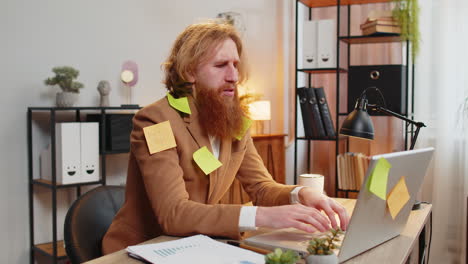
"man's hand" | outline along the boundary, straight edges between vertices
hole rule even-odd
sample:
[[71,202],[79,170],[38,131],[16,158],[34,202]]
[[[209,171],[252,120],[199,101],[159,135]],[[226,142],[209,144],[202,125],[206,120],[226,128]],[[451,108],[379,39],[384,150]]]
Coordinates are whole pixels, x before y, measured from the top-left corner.
[[317,192],[312,189],[313,188],[305,187],[299,191],[299,197],[301,204],[315,209],[319,211],[322,210],[326,213],[331,223],[333,228],[337,228],[337,223],[335,218],[335,214],[339,215],[340,222],[340,226],[342,230],[346,230],[349,222],[349,218],[348,214],[346,210],[342,205],[325,195]]
[[256,226],[259,227],[282,228],[293,227],[308,232],[314,232],[317,230],[324,232],[330,229],[330,221],[317,209],[299,204],[295,204],[293,205],[288,205],[269,207],[258,207],[256,215]]

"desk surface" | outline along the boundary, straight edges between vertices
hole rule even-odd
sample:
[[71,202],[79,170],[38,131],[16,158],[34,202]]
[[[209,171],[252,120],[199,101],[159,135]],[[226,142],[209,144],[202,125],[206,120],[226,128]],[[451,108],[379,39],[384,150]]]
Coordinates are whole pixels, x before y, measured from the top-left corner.
[[[428,219],[428,217],[432,209],[432,205],[423,204],[420,210],[411,212],[406,226],[401,235],[394,238],[345,262],[346,264],[367,263],[405,263],[413,248],[417,242],[420,233]],[[85,263],[90,264],[109,264],[107,263],[119,264],[130,263],[141,264],[141,262],[128,257],[125,250],[122,250],[99,258]],[[355,205],[355,199],[342,199],[336,198],[336,200],[345,206],[350,215]],[[155,243],[178,239],[178,237],[165,236],[161,236],[147,241],[141,244]]]

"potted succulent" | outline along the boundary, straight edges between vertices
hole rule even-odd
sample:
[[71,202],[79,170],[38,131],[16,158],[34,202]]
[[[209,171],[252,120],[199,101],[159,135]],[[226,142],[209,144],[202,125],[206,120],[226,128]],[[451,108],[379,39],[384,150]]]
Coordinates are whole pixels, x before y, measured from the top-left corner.
[[393,18],[399,23],[401,30],[400,36],[403,41],[407,41],[407,40],[411,42],[411,52],[413,63],[419,51],[420,38],[419,23],[419,7],[418,0],[393,0],[395,4],[395,8],[393,9],[392,14]]
[[339,227],[336,229],[330,229],[329,233],[322,237],[316,238],[310,240],[307,249],[310,255],[306,257],[306,264],[338,264],[338,259],[332,250],[340,248],[339,247],[338,243],[341,239],[340,235],[344,233]]
[[280,248],[276,248],[274,251],[270,253],[265,256],[265,263],[268,264],[294,264],[299,260],[299,256],[297,252],[290,250],[283,252]]
[[79,89],[84,87],[82,83],[73,80],[79,76],[79,71],[72,67],[67,66],[55,67],[51,70],[55,73],[55,77],[48,78],[43,82],[47,85],[58,85],[63,91],[56,94],[56,103],[58,107],[70,107],[74,105],[78,98]]

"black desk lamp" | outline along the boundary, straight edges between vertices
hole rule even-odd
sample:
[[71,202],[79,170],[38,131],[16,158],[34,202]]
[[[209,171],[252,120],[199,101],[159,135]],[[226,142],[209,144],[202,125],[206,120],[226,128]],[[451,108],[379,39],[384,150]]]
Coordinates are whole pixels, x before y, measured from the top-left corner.
[[[374,111],[381,112],[405,121],[417,127],[411,141],[410,150],[413,149],[421,127],[427,127],[424,123],[415,121],[407,118],[386,108],[386,107],[374,104],[368,104],[368,100],[366,98],[366,93],[371,89],[375,89],[380,95],[385,106],[385,102],[381,91],[376,87],[369,87],[363,91],[357,100],[355,105],[355,109],[347,116],[340,130],[340,134],[372,140],[374,139],[374,129],[372,121],[366,109],[370,109]],[[412,210],[419,210],[420,204],[417,200]]]

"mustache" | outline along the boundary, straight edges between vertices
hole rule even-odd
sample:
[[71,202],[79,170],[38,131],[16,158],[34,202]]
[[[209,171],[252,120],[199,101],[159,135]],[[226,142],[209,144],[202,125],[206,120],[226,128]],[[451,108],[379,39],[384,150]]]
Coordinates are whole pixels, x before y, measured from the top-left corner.
[[237,85],[235,84],[231,84],[227,83],[229,84],[225,84],[220,87],[217,89],[219,93],[220,92],[221,92],[225,90],[235,90],[237,89]]

